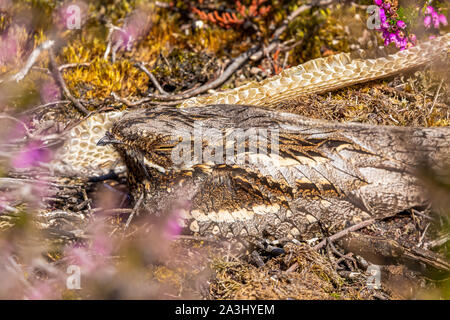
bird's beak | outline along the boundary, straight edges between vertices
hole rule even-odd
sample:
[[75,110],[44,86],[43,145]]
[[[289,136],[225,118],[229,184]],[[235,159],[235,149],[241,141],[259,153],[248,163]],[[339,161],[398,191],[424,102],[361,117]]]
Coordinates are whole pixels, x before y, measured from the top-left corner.
[[106,135],[100,139],[97,143],[97,146],[105,146],[111,144],[119,144],[123,143],[119,141],[114,139],[108,135]]

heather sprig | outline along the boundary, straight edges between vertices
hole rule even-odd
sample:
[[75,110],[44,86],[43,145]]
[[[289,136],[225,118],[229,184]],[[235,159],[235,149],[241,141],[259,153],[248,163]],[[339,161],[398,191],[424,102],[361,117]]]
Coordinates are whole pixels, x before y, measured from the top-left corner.
[[399,9],[397,0],[374,0],[374,2],[379,8],[380,27],[378,30],[382,32],[383,37],[385,46],[389,46],[392,42],[400,50],[404,50],[415,45],[416,43],[416,38],[414,34],[408,34],[407,23],[399,17],[398,10]]
[[438,11],[433,7],[429,5],[430,6],[427,6],[425,10],[425,14],[423,22],[425,27],[430,29],[432,25],[435,29],[439,29],[440,25],[446,26],[448,24],[446,16],[443,14],[438,13]]
[[[411,32],[412,28],[412,19],[408,18],[405,12],[417,12],[421,6],[416,4],[416,8],[406,8],[400,7],[397,0],[374,0],[375,5],[377,5],[379,11],[380,25],[377,30],[381,32],[384,40],[384,45],[389,46],[392,42],[400,51],[416,45],[417,39],[416,35]],[[437,1],[427,1],[426,5],[422,11],[423,15],[423,23],[426,29],[437,29],[448,24],[446,16],[438,11],[440,10],[432,6],[432,3]]]

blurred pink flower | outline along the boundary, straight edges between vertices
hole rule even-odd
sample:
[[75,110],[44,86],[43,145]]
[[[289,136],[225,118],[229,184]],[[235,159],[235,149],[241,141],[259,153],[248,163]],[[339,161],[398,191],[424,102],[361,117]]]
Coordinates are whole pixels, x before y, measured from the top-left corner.
[[446,16],[444,14],[440,14],[431,6],[427,6],[426,11],[425,9],[424,25],[426,28],[430,28],[432,24],[435,29],[439,29],[439,28],[441,24],[445,26],[448,24]]
[[138,32],[132,27],[128,27],[124,30],[120,30],[115,42],[115,44],[119,46],[120,49],[127,51],[131,51],[134,43],[138,35]]
[[433,12],[431,15],[433,23],[433,24],[436,29],[439,28],[439,16],[437,12]]
[[49,282],[40,282],[40,283],[31,288],[29,293],[25,296],[30,300],[51,300],[59,298],[56,293],[56,292],[50,284]]
[[70,263],[71,264],[79,266],[83,270],[83,274],[84,273],[88,274],[96,270],[99,266],[98,261],[89,249],[81,246],[77,247],[69,247],[65,252],[65,254]]
[[166,221],[163,230],[163,237],[169,241],[173,240],[176,236],[180,235],[183,229],[184,219],[185,214],[184,213],[188,210],[190,210],[191,205],[189,201],[180,201],[176,206]]
[[425,16],[424,20],[424,24],[426,28],[430,28],[432,20],[431,16]]
[[59,88],[55,83],[54,81],[46,81],[41,87],[40,92],[41,98],[43,103],[48,103],[60,100],[61,98],[61,93]]
[[0,65],[5,65],[14,60],[17,55],[18,51],[18,42],[13,35],[9,32],[5,35],[0,37]]
[[166,239],[170,241],[180,234],[183,228],[180,224],[181,216],[182,218],[181,210],[184,210],[182,209],[178,209],[173,212],[171,216],[167,221],[165,225],[163,234]]
[[406,27],[406,23],[404,21],[400,20],[397,21],[397,26],[402,29],[404,29]]
[[117,48],[122,50],[131,51],[136,42],[140,37],[145,36],[148,32],[150,28],[152,23],[151,19],[151,15],[148,10],[142,9],[137,9],[127,18],[122,28],[114,33],[113,39],[113,43]]
[[95,235],[92,241],[92,250],[95,254],[103,256],[108,256],[112,253],[113,249],[113,239],[105,234],[99,234]]
[[12,160],[12,166],[16,168],[21,169],[30,168],[36,166],[41,162],[49,162],[51,159],[51,151],[47,149],[42,147],[39,143],[35,142],[31,142],[22,149]]
[[432,6],[427,6],[425,10],[425,14],[431,14],[436,11],[435,10]]

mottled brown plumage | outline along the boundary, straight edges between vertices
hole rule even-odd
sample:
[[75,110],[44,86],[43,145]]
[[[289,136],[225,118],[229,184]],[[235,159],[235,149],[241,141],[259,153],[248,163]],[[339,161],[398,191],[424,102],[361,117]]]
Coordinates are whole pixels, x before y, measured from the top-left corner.
[[[186,199],[191,204],[189,210],[184,211],[178,222],[189,230],[202,235],[213,234],[229,238],[239,236],[261,236],[265,231],[277,237],[292,236],[305,239],[314,237],[319,228],[319,222],[331,231],[341,228],[348,222],[356,222],[372,217],[390,216],[404,210],[426,204],[427,196],[415,175],[416,166],[423,162],[435,166],[444,163],[450,156],[450,128],[408,128],[327,122],[250,106],[228,105],[212,105],[203,107],[183,109],[164,107],[131,112],[119,120],[99,143],[100,145],[113,144],[128,168],[128,178],[132,195],[137,200],[143,192],[145,210],[152,215],[164,214],[173,203]],[[248,133],[241,145],[227,143],[235,132]],[[179,161],[182,155],[189,155],[190,161]],[[203,152],[201,160],[195,146]],[[232,152],[236,157],[226,158]],[[200,127],[204,135],[197,134]]]

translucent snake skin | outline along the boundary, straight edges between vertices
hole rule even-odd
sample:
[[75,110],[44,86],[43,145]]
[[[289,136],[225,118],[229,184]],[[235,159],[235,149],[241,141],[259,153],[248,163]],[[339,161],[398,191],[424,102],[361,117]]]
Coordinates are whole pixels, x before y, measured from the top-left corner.
[[[450,33],[449,33],[412,48],[380,58],[372,59],[354,58],[348,53],[342,53],[329,57],[316,59],[284,71],[280,74],[260,82],[252,82],[234,89],[215,93],[207,96],[195,97],[184,101],[179,107],[187,108],[213,104],[232,104],[274,107],[281,102],[290,100],[301,94],[316,93],[321,93],[335,89],[394,75],[430,62],[449,51],[450,47]],[[124,166],[118,155],[110,145],[99,149],[96,144],[112,126],[113,122],[120,118],[127,111],[115,111],[93,115],[69,131],[67,141],[56,153],[55,159],[52,163],[54,174],[62,176],[89,176],[105,174],[111,170],[123,170]]]

